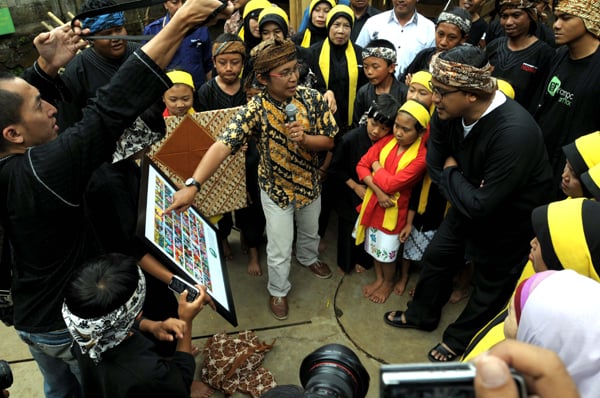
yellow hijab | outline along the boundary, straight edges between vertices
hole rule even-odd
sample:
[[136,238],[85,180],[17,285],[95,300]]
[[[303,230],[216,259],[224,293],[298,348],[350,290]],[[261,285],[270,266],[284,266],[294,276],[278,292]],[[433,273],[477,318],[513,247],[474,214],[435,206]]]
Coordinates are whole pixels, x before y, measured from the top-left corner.
[[[345,55],[349,80],[348,103],[348,125],[352,124],[354,105],[356,95],[358,78],[358,68],[357,57],[352,43],[349,39],[346,46]],[[331,52],[329,38],[324,41],[319,57],[319,67],[323,76],[327,88],[329,88],[330,66],[331,66],[330,53]],[[333,22],[339,17],[344,17],[348,19],[353,26],[354,20],[354,14],[350,7],[343,5],[337,5],[331,9],[327,16],[326,24],[328,32]]]

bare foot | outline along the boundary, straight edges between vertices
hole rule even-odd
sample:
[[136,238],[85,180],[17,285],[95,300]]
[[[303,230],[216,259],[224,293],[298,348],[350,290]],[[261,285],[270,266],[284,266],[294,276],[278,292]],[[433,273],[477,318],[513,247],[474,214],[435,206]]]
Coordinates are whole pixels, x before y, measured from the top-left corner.
[[258,252],[258,248],[249,248],[248,251],[248,257],[249,255],[247,270],[248,274],[252,276],[261,276],[262,272],[259,260]]
[[222,241],[224,256],[226,260],[233,260],[233,254],[232,249],[227,239],[225,239]]
[[375,281],[370,284],[364,285],[362,289],[363,295],[365,297],[369,298],[383,283],[383,279],[376,279]]
[[400,280],[396,282],[393,289],[394,293],[398,295],[402,295],[406,289],[406,288],[408,281],[408,276],[403,276]]
[[355,264],[355,269],[356,273],[362,273],[366,271],[366,268],[359,264]]
[[190,397],[193,398],[207,398],[209,397],[215,392],[211,387],[204,383],[198,380],[193,380],[192,382],[191,389],[191,393]]
[[379,304],[385,303],[385,302],[390,295],[392,291],[394,286],[393,282],[389,281],[384,281],[379,288],[370,295],[369,298],[372,302]]
[[449,299],[449,303],[454,304],[455,304],[466,298],[470,296],[471,292],[471,288],[470,287],[467,287],[463,288],[458,288],[453,290]]

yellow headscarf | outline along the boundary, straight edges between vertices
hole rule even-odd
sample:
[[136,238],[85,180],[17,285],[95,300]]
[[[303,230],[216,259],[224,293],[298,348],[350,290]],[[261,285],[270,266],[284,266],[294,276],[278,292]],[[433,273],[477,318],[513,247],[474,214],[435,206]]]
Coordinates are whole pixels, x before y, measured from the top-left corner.
[[[192,90],[192,92],[195,91],[195,87],[192,76],[191,74],[185,71],[181,70],[173,70],[166,73],[169,78],[173,84],[183,84],[189,86]],[[195,113],[193,106],[186,112],[189,114]]]
[[[324,2],[330,4],[331,8],[335,8],[336,4],[334,0],[312,0],[309,6],[309,19],[312,18],[312,11],[313,13],[315,7],[320,3]],[[309,48],[311,44],[310,45],[311,39],[311,34],[310,29],[306,28],[304,32],[303,39],[300,45],[300,47],[307,48]]]
[[[252,11],[261,10],[271,6],[271,3],[267,0],[250,0],[246,5],[241,19],[245,19]],[[241,28],[237,35],[243,40],[245,40],[245,30],[243,24]]]
[[[357,57],[352,43],[349,39],[346,45],[345,55],[347,66],[347,70],[349,78],[348,105],[348,125],[352,124],[354,105],[356,95],[358,79],[358,68]],[[330,43],[328,37],[324,42],[319,57],[319,66],[325,82],[326,88],[329,88],[329,82],[331,61],[330,52]],[[327,16],[326,23],[328,32],[332,23],[340,16],[347,18],[353,26],[354,20],[354,13],[350,7],[343,5],[337,5],[330,10]]]

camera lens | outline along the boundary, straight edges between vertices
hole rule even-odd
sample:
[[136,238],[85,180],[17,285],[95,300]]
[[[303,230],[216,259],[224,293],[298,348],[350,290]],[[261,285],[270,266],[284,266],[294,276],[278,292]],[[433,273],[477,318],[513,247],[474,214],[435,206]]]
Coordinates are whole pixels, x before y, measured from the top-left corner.
[[303,361],[300,368],[300,380],[307,393],[314,395],[323,395],[344,398],[364,398],[368,390],[370,378],[366,370],[354,352],[345,346],[338,344],[328,344],[318,349],[306,357]]
[[4,361],[5,360],[0,360],[0,389],[6,389],[10,387],[12,385],[13,381],[13,376],[9,365],[8,362]]

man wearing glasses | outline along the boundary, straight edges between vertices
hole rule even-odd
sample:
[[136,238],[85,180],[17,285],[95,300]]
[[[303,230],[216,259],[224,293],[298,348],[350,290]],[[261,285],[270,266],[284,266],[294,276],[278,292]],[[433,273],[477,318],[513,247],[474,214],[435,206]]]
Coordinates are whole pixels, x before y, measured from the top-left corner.
[[296,223],[296,257],[299,263],[305,266],[318,278],[329,278],[332,274],[328,265],[318,260],[318,220],[321,207],[317,152],[330,150],[333,146],[333,138],[338,131],[333,115],[320,93],[315,90],[298,86],[299,72],[295,46],[292,41],[273,38],[262,42],[254,48],[251,54],[256,78],[265,87],[264,91],[252,98],[234,117],[231,123],[203,158],[192,176],[192,183],[175,194],[173,203],[166,211],[185,209],[191,204],[201,184],[212,175],[227,156],[241,147],[251,135],[256,136],[260,158],[258,170],[262,206],[266,219],[269,305],[272,313],[277,320],[285,320],[288,315],[287,295],[292,287],[288,279],[291,263],[294,219]]
[[505,305],[528,258],[529,242],[533,234],[530,221],[530,214],[534,207],[546,203],[546,196],[551,189],[551,172],[540,129],[526,110],[497,90],[496,79],[490,76],[493,68],[487,61],[483,50],[469,45],[463,45],[435,56],[431,63],[433,100],[437,110],[432,119],[428,145],[427,164],[432,181],[439,187],[451,206],[445,218],[423,256],[423,268],[412,301],[405,312],[395,311],[386,313],[385,322],[395,327],[431,330],[437,328],[443,306],[447,303],[453,288],[451,282],[458,266],[466,259],[474,263],[473,292],[464,310],[455,322],[448,326],[441,342],[428,353],[430,361],[449,361],[462,354],[472,337]]

